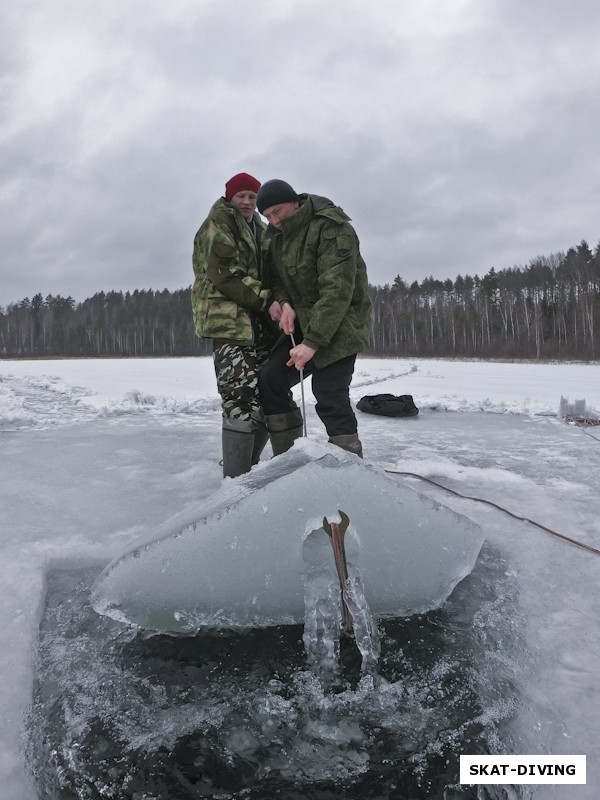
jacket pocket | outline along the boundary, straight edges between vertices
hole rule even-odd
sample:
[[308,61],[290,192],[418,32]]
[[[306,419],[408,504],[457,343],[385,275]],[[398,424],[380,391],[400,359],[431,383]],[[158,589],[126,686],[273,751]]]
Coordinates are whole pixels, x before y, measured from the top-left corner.
[[236,260],[238,252],[237,248],[224,242],[214,242],[213,244],[211,256],[211,262],[215,261],[217,265],[226,266],[230,265]]

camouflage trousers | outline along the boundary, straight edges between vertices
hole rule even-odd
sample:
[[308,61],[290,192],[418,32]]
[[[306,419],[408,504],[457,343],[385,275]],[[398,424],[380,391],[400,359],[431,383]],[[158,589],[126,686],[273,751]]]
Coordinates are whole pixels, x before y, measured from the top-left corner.
[[223,417],[242,421],[248,421],[261,417],[258,390],[258,372],[268,359],[270,354],[270,347],[258,344],[252,345],[240,345],[232,343],[224,343],[219,345],[215,343],[213,358],[217,382],[217,388],[222,400],[222,411]]

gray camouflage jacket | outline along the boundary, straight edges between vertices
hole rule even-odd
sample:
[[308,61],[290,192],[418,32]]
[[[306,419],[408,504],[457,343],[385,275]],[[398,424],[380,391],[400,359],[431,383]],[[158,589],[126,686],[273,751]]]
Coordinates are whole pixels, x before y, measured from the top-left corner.
[[266,311],[273,300],[272,292],[263,285],[260,266],[261,241],[265,226],[258,214],[254,214],[256,240],[241,211],[221,197],[212,207],[207,218],[195,236],[193,251],[193,266],[195,278],[192,288],[192,309],[196,333],[202,337],[232,341],[248,345],[253,342],[252,316]]
[[340,359],[366,349],[369,345],[371,324],[371,308],[366,267],[359,250],[359,240],[345,212],[323,196],[300,194],[300,209],[291,216],[282,220],[282,232],[269,225],[264,241],[264,254],[265,268],[270,272],[273,294],[280,303],[289,302],[295,310],[303,335],[304,343],[316,349],[313,359],[316,368],[321,368]]

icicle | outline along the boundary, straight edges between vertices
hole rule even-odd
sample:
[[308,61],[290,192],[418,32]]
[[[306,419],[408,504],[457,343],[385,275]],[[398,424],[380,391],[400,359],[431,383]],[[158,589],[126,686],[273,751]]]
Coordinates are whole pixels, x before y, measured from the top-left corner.
[[305,623],[303,639],[309,665],[321,674],[334,674],[339,670],[340,632],[342,628],[354,637],[362,658],[361,669],[365,672],[372,670],[377,663],[380,651],[378,631],[365,596],[363,581],[358,567],[347,560],[342,538],[343,574],[340,574],[339,551],[333,558],[331,534],[327,535],[331,528],[325,518],[323,528],[313,530],[306,536],[303,547],[305,600]]

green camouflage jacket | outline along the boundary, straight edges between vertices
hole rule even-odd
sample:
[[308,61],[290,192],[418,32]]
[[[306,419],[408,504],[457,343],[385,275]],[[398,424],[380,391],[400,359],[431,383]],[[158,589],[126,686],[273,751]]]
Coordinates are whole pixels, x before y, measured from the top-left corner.
[[300,195],[300,209],[282,221],[282,232],[269,225],[263,244],[265,265],[271,276],[273,294],[281,303],[289,302],[295,310],[303,335],[303,342],[317,350],[313,358],[315,367],[321,368],[340,359],[363,350],[369,346],[371,323],[371,304],[365,263],[360,253],[358,238],[345,212],[326,198],[315,195]]
[[243,216],[237,208],[221,197],[212,207],[208,216],[195,236],[193,251],[193,266],[195,278],[192,288],[192,309],[196,333],[202,337],[227,340],[247,344],[253,343],[252,316],[267,310],[273,299],[271,291],[264,286],[261,277],[260,263],[261,241],[265,226],[258,214],[254,214],[256,240]]

